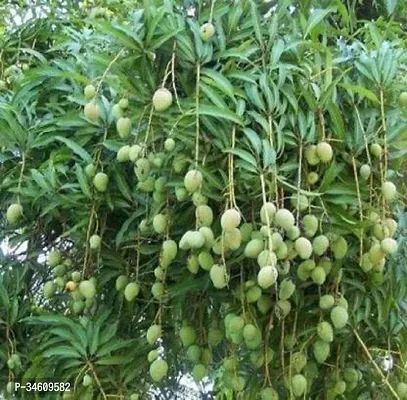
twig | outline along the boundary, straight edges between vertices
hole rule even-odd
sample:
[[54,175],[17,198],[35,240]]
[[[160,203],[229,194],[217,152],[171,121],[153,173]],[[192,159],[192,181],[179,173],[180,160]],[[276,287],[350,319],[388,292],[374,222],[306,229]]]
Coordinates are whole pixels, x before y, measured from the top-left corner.
[[[357,170],[355,158],[356,157],[352,156],[353,172],[354,170],[354,177],[356,185],[356,189],[358,200],[359,210],[359,214],[361,225],[363,222],[363,211],[361,195]],[[364,230],[362,226],[360,229],[360,258],[359,262],[361,266],[362,263],[363,249],[363,240]]]
[[20,193],[23,176],[24,171],[26,162],[26,156],[24,151],[22,154],[22,163],[21,167],[20,172],[18,183],[17,197],[17,201],[20,205]]
[[374,360],[368,349],[363,341],[360,337],[358,333],[354,328],[353,331],[358,341],[364,350],[369,359],[373,364],[375,368],[378,372],[386,386],[387,386],[392,394],[396,399],[400,400],[400,398],[391,384],[390,384],[380,368]]
[[195,166],[196,168],[198,164],[199,154],[199,138],[200,130],[199,109],[199,101],[200,89],[199,85],[200,77],[200,65],[198,62],[197,66],[196,87],[196,92],[195,96],[196,96],[195,102],[196,106],[196,127],[195,148]]
[[101,86],[107,74],[113,65],[118,59],[124,51],[125,49],[126,48],[122,48],[114,58],[108,65],[101,78],[99,82],[97,87],[96,92],[99,93],[100,89]]

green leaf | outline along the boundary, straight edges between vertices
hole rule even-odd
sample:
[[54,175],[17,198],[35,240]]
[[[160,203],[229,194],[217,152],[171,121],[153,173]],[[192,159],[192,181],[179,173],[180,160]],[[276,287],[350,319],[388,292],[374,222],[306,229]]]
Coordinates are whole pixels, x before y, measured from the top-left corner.
[[377,102],[375,103],[380,103],[376,95],[371,91],[361,86],[349,84],[339,84],[339,86],[347,90],[349,90],[358,94],[363,97],[365,97],[372,101]]
[[4,307],[8,308],[10,303],[8,294],[6,289],[3,283],[3,278],[4,277],[0,276],[0,295],[1,305]]
[[65,137],[57,136],[54,139],[62,142],[81,158],[88,163],[92,163],[92,159],[88,152],[81,146],[79,145],[74,141]]
[[106,365],[104,366],[111,365],[116,365],[127,364],[133,362],[134,362],[134,357],[133,353],[128,355],[110,356],[106,356],[101,358],[96,361],[96,364],[101,365]]
[[265,169],[270,166],[270,165],[275,163],[276,159],[276,155],[275,151],[271,146],[269,141],[264,139],[263,138],[262,144],[263,142],[263,168]]
[[[206,83],[215,87],[233,99],[234,97],[234,90],[232,85],[228,79],[221,73],[211,69],[203,68],[201,71],[201,79]],[[206,80],[205,77],[211,78]]]
[[224,152],[233,154],[239,157],[250,164],[252,166],[257,168],[257,162],[254,156],[250,154],[250,153],[246,151],[241,149],[236,148],[234,149],[225,149]]
[[307,24],[307,28],[304,34],[304,38],[306,38],[310,33],[326,16],[335,11],[336,11],[336,8],[332,7],[331,8],[325,9],[314,9],[311,14],[308,20]]
[[75,170],[78,181],[79,184],[82,191],[86,196],[86,197],[91,198],[91,193],[90,188],[88,183],[88,179],[85,174],[82,168],[79,164],[76,164],[76,170]]
[[260,138],[257,133],[253,130],[249,128],[245,128],[243,131],[245,135],[249,140],[253,149],[254,150],[256,154],[260,155],[262,147],[262,143]]
[[117,350],[124,349],[126,348],[131,349],[135,342],[136,341],[132,339],[130,340],[120,340],[116,339],[111,341],[110,341],[99,348],[96,354],[98,358],[99,359]]
[[129,186],[123,174],[119,169],[120,168],[116,167],[114,169],[114,176],[117,183],[119,189],[122,194],[127,200],[131,201],[132,199],[131,191]]
[[199,114],[228,120],[236,123],[240,125],[244,125],[242,120],[237,114],[232,111],[228,109],[222,109],[218,107],[211,106],[203,104],[200,104],[199,109]]
[[257,40],[262,48],[264,47],[264,42],[263,35],[261,31],[260,20],[260,16],[258,12],[258,5],[252,0],[250,1],[251,9],[251,18],[253,26],[255,36]]
[[48,358],[54,357],[67,358],[75,358],[80,359],[81,355],[77,350],[72,347],[68,346],[56,346],[46,350],[42,353],[43,357]]
[[397,6],[398,2],[398,0],[385,0],[386,8],[388,14],[391,15],[395,10]]

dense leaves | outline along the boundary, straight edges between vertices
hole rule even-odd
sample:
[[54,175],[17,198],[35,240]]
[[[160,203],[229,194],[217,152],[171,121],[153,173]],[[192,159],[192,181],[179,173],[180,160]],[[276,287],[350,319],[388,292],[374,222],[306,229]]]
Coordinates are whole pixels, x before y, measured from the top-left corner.
[[[365,11],[344,6],[341,2],[269,2],[219,0],[215,2],[148,2],[139,5],[114,2],[90,9],[68,2],[51,12],[48,19],[37,19],[7,29],[1,34],[0,155],[1,237],[3,241],[0,281],[0,373],[8,392],[14,393],[14,383],[54,378],[72,384],[72,392],[62,398],[167,398],[181,392],[180,377],[190,373],[201,398],[236,399],[323,398],[371,399],[406,398],[406,229],[404,174],[407,130],[405,64],[407,58],[400,25],[392,20],[361,23],[356,19]],[[387,1],[386,14],[403,16],[403,5]]]

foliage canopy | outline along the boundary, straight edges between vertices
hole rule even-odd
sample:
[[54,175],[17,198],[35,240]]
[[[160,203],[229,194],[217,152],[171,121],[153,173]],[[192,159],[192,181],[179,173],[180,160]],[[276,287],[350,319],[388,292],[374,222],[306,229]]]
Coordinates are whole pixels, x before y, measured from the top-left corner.
[[[47,10],[49,19],[37,18],[1,33],[0,98],[0,188],[1,204],[0,237],[8,246],[0,265],[0,377],[12,394],[14,382],[52,378],[73,383],[74,392],[63,394],[64,399],[171,397],[180,392],[179,379],[190,372],[201,390],[200,398],[238,399],[341,398],[352,399],[407,398],[406,271],[404,163],[407,151],[407,98],[405,77],[406,54],[401,23],[383,17],[374,22],[358,21],[364,9],[349,8],[340,1],[263,2],[219,0],[215,2],[132,2],[108,2],[102,7],[74,7],[75,2]],[[381,9],[402,20],[403,5],[386,1]],[[391,354],[391,365],[386,372],[382,361]]]

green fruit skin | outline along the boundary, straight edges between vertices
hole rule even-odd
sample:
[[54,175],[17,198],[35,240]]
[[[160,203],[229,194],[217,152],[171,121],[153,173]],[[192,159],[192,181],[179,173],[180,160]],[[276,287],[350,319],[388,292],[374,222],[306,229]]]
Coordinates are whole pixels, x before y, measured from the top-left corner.
[[156,299],[160,299],[163,297],[164,293],[164,286],[162,282],[155,282],[152,287],[151,290],[151,292],[154,298]]
[[129,105],[129,102],[127,98],[122,98],[118,103],[119,107],[124,110],[125,109],[127,109]]
[[175,148],[175,144],[176,146],[174,139],[170,138],[168,138],[164,143],[164,147],[167,152],[172,152]]
[[99,249],[101,245],[101,237],[99,235],[95,234],[90,237],[89,242],[90,248],[94,250]]
[[318,220],[315,215],[309,214],[308,214],[303,217],[302,222],[303,227],[305,236],[309,238],[314,236],[318,229],[319,224]]
[[150,326],[148,330],[146,335],[147,341],[150,345],[154,344],[161,336],[162,334],[162,330],[160,325],[155,324],[151,326]]
[[280,283],[279,296],[280,300],[286,300],[290,298],[294,293],[296,287],[294,283],[289,279],[285,279]]
[[182,343],[184,347],[188,347],[195,343],[197,336],[195,331],[193,327],[189,326],[183,326],[180,330],[179,335]]
[[215,33],[215,28],[212,23],[208,22],[208,23],[203,24],[200,29],[200,36],[203,42],[209,41],[214,35]]
[[84,309],[85,307],[85,302],[81,300],[78,300],[73,302],[72,307],[73,313],[76,315],[80,314]]
[[201,354],[201,350],[199,346],[197,345],[191,345],[187,350],[187,356],[188,360],[194,363],[196,363],[199,361]]
[[238,211],[234,209],[230,209],[225,211],[222,215],[221,220],[221,225],[224,231],[230,231],[236,228],[237,228],[240,223],[241,219],[241,217]]
[[249,258],[257,258],[257,257],[263,249],[264,247],[263,241],[258,239],[252,239],[252,240],[248,242],[246,246],[244,251],[244,255]]
[[164,88],[160,88],[154,93],[152,101],[153,101],[153,105],[156,111],[164,111],[170,107],[172,103],[172,95],[170,91]]
[[79,290],[82,296],[86,298],[87,299],[92,298],[95,296],[96,292],[95,284],[90,280],[86,280],[79,283]]
[[130,118],[126,117],[121,117],[117,120],[116,124],[117,132],[118,132],[120,137],[122,138],[126,138],[130,135],[131,129],[131,122]]
[[195,170],[192,170],[188,171],[184,178],[184,185],[186,189],[189,193],[193,193],[199,189],[202,183],[202,175],[200,171]]
[[303,237],[299,237],[295,242],[295,248],[298,254],[301,258],[305,260],[310,258],[313,250],[311,242],[307,239]]
[[195,380],[199,381],[203,379],[208,374],[206,366],[203,364],[198,364],[196,365],[195,365],[192,371],[192,376],[193,376]]
[[396,187],[392,182],[388,181],[384,182],[383,183],[381,189],[383,197],[387,202],[391,202],[394,201],[397,195],[397,191]]
[[273,285],[276,281],[278,276],[278,271],[275,267],[271,266],[266,266],[262,268],[261,268],[258,274],[257,279],[258,284],[261,288],[266,289]]
[[329,143],[325,142],[322,142],[317,145],[316,151],[319,158],[322,162],[326,163],[331,161],[333,157],[333,153],[332,148]]
[[90,120],[96,121],[99,117],[100,115],[100,111],[98,105],[93,103],[89,103],[85,105],[84,112],[85,116]]
[[267,225],[272,223],[273,222],[276,211],[276,207],[273,203],[269,202],[266,203],[262,205],[260,212],[260,216],[262,224]]
[[316,184],[319,179],[319,175],[315,172],[310,172],[307,176],[307,180],[308,184],[312,186],[312,185]]
[[296,397],[299,397],[303,395],[306,390],[307,386],[307,382],[306,378],[302,375],[298,374],[294,376],[293,377],[291,381],[291,386],[293,393]]
[[89,84],[84,89],[84,95],[85,99],[90,100],[95,97],[96,93],[96,89],[93,85]]
[[56,285],[52,282],[46,282],[44,286],[43,292],[45,297],[48,298],[50,298],[55,294],[56,290]]
[[9,224],[14,225],[18,223],[23,214],[23,207],[18,203],[14,203],[9,206],[6,213],[6,217]]
[[399,102],[402,107],[406,107],[407,105],[407,92],[401,92],[399,98]]
[[86,374],[83,378],[83,386],[87,387],[91,385],[93,381],[92,377],[90,375]]
[[365,164],[360,167],[360,175],[363,180],[367,180],[370,176],[371,172],[371,169],[369,165],[367,164]]
[[271,308],[272,306],[272,302],[269,296],[263,295],[257,300],[257,307],[262,314],[266,314]]
[[333,330],[331,324],[325,321],[323,321],[318,324],[317,329],[317,333],[320,339],[324,341],[325,342],[330,343],[332,342],[334,337]]
[[335,306],[331,311],[331,319],[335,328],[340,329],[346,326],[348,319],[348,314],[345,308],[344,308],[340,306]]
[[326,310],[331,308],[334,306],[335,300],[333,296],[331,295],[324,295],[320,298],[319,303],[320,308]]
[[199,205],[196,209],[195,215],[199,226],[205,226],[209,227],[213,222],[213,212],[211,208],[209,206],[205,205]]
[[319,339],[314,342],[313,347],[313,354],[316,361],[320,364],[324,363],[329,356],[330,352],[330,344],[320,339]]
[[168,365],[166,361],[161,359],[156,359],[150,366],[150,375],[152,379],[155,383],[160,381],[167,375],[168,371]]
[[[124,287],[124,296],[126,300],[130,302],[134,300],[138,295],[139,294],[140,288],[139,284],[135,282],[131,282],[126,285],[125,286],[125,282],[127,282],[127,277],[122,276],[126,279],[122,279],[122,282],[120,282],[120,288]],[[118,287],[117,282],[116,280],[116,288]],[[118,290],[123,290],[121,289],[120,289]]]
[[105,192],[106,191],[109,180],[108,176],[104,173],[101,172],[97,173],[93,179],[93,182],[95,187],[97,191],[101,192]]
[[182,202],[186,200],[188,197],[188,193],[186,189],[182,187],[177,187],[175,190],[175,192],[176,198],[178,202]]
[[280,317],[286,317],[290,312],[292,307],[290,302],[287,300],[279,300],[276,304],[276,306],[280,312]]
[[94,177],[96,173],[96,166],[95,168],[94,164],[88,164],[85,168],[85,172],[86,176],[90,179],[94,178]]
[[379,158],[381,157],[382,153],[382,149],[380,145],[376,143],[372,143],[370,147],[370,152],[374,157]]
[[199,253],[198,257],[198,261],[201,268],[207,271],[210,271],[211,268],[214,264],[214,260],[211,254],[207,251],[203,251]]
[[155,350],[151,350],[148,354],[148,358],[147,356],[149,362],[151,363],[152,362],[158,358],[159,353],[157,349],[153,349]]
[[227,275],[226,268],[224,265],[214,264],[211,269],[210,272],[210,277],[213,283],[214,287],[218,289],[222,289],[226,287],[227,285]]
[[211,347],[215,347],[219,345],[222,341],[224,336],[222,331],[219,329],[209,329],[208,334],[208,343]]
[[295,223],[295,219],[294,216],[289,210],[285,209],[280,209],[276,212],[275,217],[275,224],[280,227],[287,231],[293,227]]
[[153,227],[156,233],[161,234],[162,234],[166,231],[168,223],[168,219],[165,215],[161,214],[157,214],[153,219]]
[[119,163],[129,161],[129,154],[130,146],[127,145],[122,147],[117,151],[116,158]]
[[261,400],[279,400],[279,396],[277,392],[272,388],[270,387],[268,387],[261,390],[260,395]]
[[317,285],[321,285],[325,282],[326,278],[326,274],[323,268],[319,266],[312,270],[312,271],[311,275],[313,282],[317,284]]
[[308,164],[312,166],[313,166],[317,165],[320,161],[320,160],[317,154],[317,146],[313,145],[309,145],[305,150],[304,154]]
[[60,253],[58,250],[54,250],[50,252],[47,257],[47,262],[50,267],[55,267],[61,263],[62,258]]
[[8,382],[6,386],[6,389],[7,393],[12,394],[15,392],[15,386],[14,382]]
[[343,259],[346,255],[348,251],[348,246],[347,242],[344,237],[340,237],[333,241],[331,245],[331,249],[334,255],[335,260],[336,259]]
[[324,235],[319,235],[313,239],[313,243],[312,244],[314,253],[320,256],[326,252],[329,246],[329,239]]
[[124,114],[123,110],[120,106],[119,104],[114,104],[111,110],[111,113],[113,117],[117,119],[121,118]]
[[247,293],[246,294],[246,299],[248,303],[253,303],[257,301],[261,296],[262,295],[262,291],[260,287],[256,286],[253,287],[248,289]]
[[399,382],[396,389],[397,393],[401,400],[407,399],[407,384],[403,382]]

